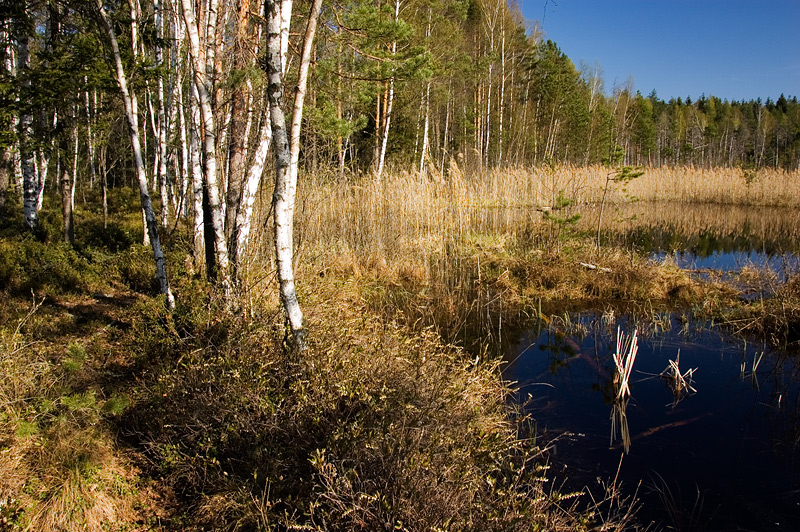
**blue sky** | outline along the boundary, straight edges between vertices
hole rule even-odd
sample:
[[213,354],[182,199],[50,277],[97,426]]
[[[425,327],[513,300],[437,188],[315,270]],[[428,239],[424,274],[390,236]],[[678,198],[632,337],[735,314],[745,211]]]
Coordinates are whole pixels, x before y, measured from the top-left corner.
[[523,14],[529,21],[539,21],[546,37],[554,40],[579,68],[582,61],[591,66],[598,62],[603,71],[606,92],[610,93],[615,83],[622,85],[632,75],[635,89],[646,95],[654,88],[661,99],[691,96],[694,100],[703,93],[730,100],[775,99],[781,94],[800,96],[800,0],[517,0]]

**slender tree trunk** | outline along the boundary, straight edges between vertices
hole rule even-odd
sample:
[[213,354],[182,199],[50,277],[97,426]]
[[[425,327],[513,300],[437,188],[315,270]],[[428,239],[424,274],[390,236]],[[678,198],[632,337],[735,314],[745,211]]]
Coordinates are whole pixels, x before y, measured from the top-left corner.
[[262,123],[259,133],[259,143],[254,154],[254,159],[249,171],[245,186],[242,191],[242,197],[235,222],[236,226],[234,232],[237,241],[232,242],[231,256],[237,278],[241,275],[241,268],[249,240],[251,228],[254,203],[263,172],[272,138],[272,130],[270,118],[266,116]]
[[192,183],[193,215],[193,256],[196,269],[200,272],[205,259],[205,248],[204,231],[205,223],[203,205],[203,175],[200,142],[200,129],[201,121],[196,85],[191,82],[192,93],[190,100],[190,108],[192,112],[190,123],[190,152]]
[[[341,42],[337,40],[337,46],[336,67],[337,71],[336,82],[336,106],[337,120],[341,121],[343,116],[342,107],[342,68],[341,59],[342,49]],[[338,163],[340,177],[344,176],[345,162],[345,151],[343,139],[342,135],[337,135],[336,143],[337,147]]]
[[304,103],[307,85],[309,68],[312,55],[317,23],[321,10],[322,0],[313,0],[307,25],[301,57],[297,84],[295,88],[295,97],[293,109],[290,137],[290,175],[288,191],[288,198],[289,218],[293,219],[299,168],[300,138]]
[[503,159],[503,144],[504,122],[505,89],[506,73],[505,29],[505,14],[501,12],[501,67],[499,105],[498,111],[499,111],[498,149],[497,165],[502,165]]
[[424,98],[424,109],[423,132],[423,137],[422,144],[419,167],[419,171],[422,175],[425,169],[425,161],[428,156],[429,144],[430,114],[430,96],[431,80],[427,80]]
[[[72,177],[69,166],[65,160],[61,167],[60,185],[62,208],[63,229],[62,234],[64,243],[74,244],[74,234],[72,182]],[[63,142],[62,156],[66,159],[67,150],[66,142]]]
[[[394,72],[389,81],[387,103],[385,108],[386,112],[383,127],[381,146],[376,177],[380,181],[385,164],[385,158],[393,106],[395,77]],[[395,12],[394,19],[396,23],[399,19],[400,0],[395,0]],[[393,39],[391,51],[393,59],[397,51],[397,41]]]
[[[249,96],[249,83],[242,82],[233,94],[231,107],[228,185],[226,193],[226,212],[225,229],[228,237],[230,257],[235,274],[238,257],[237,249],[236,218],[241,205],[246,169],[246,147],[248,138],[247,134],[248,122],[250,118],[248,106]],[[236,38],[234,63],[236,70],[244,70],[246,66],[246,53],[248,48],[249,0],[242,0],[239,5],[238,24],[238,32]]]
[[[19,143],[23,189],[23,201],[25,224],[31,231],[38,226],[38,211],[37,206],[38,194],[40,186],[36,169],[35,153],[33,147],[33,116],[31,111],[27,106],[23,105],[19,121]],[[27,33],[23,30],[17,39],[18,59],[18,75],[22,76],[22,92],[31,91],[31,82],[27,72],[30,64],[29,42]]]
[[179,134],[181,149],[181,165],[180,172],[181,178],[180,197],[176,211],[176,217],[187,216],[187,207],[188,203],[187,199],[189,186],[190,167],[189,142],[187,134],[187,129],[188,125],[186,120],[183,87],[182,81],[179,78],[176,82],[177,96],[177,109]]
[[175,302],[170,288],[166,270],[166,260],[161,248],[158,230],[158,225],[149,194],[147,178],[139,138],[139,129],[137,107],[135,97],[129,90],[115,33],[110,18],[106,12],[102,0],[96,0],[96,5],[110,43],[114,59],[116,78],[122,95],[129,128],[129,135],[132,147],[136,174],[138,179],[142,207],[146,217],[146,227],[152,247],[161,294],[166,295],[166,304],[168,308],[173,309]]
[[[157,180],[159,187],[161,203],[161,223],[164,228],[168,227],[169,221],[169,207],[167,165],[167,150],[168,122],[166,114],[166,102],[163,71],[159,71],[157,82],[158,107],[157,112],[157,145],[158,153]],[[155,20],[156,31],[159,41],[155,47],[155,63],[157,69],[163,66],[163,51],[161,46],[164,36],[163,0],[154,0]]]
[[280,36],[281,72],[284,77],[289,69],[287,53],[288,55],[290,28],[293,6],[293,0],[281,0],[280,11]]
[[[292,177],[297,175],[295,170],[291,169],[293,156],[286,128],[286,122],[282,107],[283,101],[283,89],[281,54],[281,14],[276,0],[266,0],[265,7],[268,29],[267,52],[268,94],[273,135],[276,177],[273,198],[274,236],[276,252],[277,270],[281,298],[296,350],[304,350],[306,332],[301,311],[296,294],[293,267],[293,222],[292,217],[295,185],[291,183]],[[316,22],[310,18],[306,36],[312,38]],[[301,63],[310,59],[306,56],[306,50],[310,50],[311,42],[306,42]],[[320,1],[315,0],[312,13],[319,9]],[[305,87],[298,87],[298,93],[305,93]],[[305,75],[301,66],[300,80],[304,79]],[[292,130],[299,121],[293,119]],[[302,107],[302,97],[300,97],[300,107]]]
[[209,64],[213,69],[213,41],[211,35],[216,24],[216,4],[213,0],[209,8],[209,33],[206,44],[205,65],[201,54],[200,41],[191,0],[182,0],[183,12],[186,30],[189,38],[189,49],[193,65],[195,84],[198,95],[201,119],[203,123],[205,166],[204,178],[215,242],[217,270],[225,299],[230,302],[230,293],[229,258],[224,229],[224,222],[221,209],[217,176],[216,133],[214,116],[211,99],[211,88],[208,74]]

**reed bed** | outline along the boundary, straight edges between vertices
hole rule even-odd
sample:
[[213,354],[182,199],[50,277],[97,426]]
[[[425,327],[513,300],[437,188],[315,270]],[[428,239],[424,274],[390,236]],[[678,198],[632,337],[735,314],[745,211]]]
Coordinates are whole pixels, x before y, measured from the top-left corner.
[[[465,177],[457,167],[451,168],[447,179],[431,179],[427,175],[409,172],[390,175],[380,181],[367,177],[352,182],[311,175],[302,183],[298,222],[300,241],[305,244],[322,243],[330,250],[371,254],[389,260],[398,254],[406,258],[413,249],[428,254],[456,241],[475,240],[480,234],[484,242],[472,242],[477,245],[487,245],[486,239],[500,239],[504,245],[525,236],[542,235],[548,226],[539,211],[548,211],[558,204],[558,197],[566,198],[578,205],[595,204],[601,200],[609,169],[602,166],[581,167],[566,165],[557,167],[516,168],[488,170]],[[664,210],[663,219],[696,228],[699,215],[694,208],[685,208],[685,203],[725,204],[740,205],[740,215],[732,217],[728,211],[717,213],[717,221],[735,232],[741,219],[750,224],[753,206],[800,207],[800,173],[766,169],[753,173],[739,169],[682,167],[646,169],[645,174],[624,187],[612,184],[609,193],[609,202],[628,203],[634,199],[653,202],[680,202],[679,207],[637,203],[628,210]],[[768,219],[756,223],[763,225],[762,232],[774,233]]]
[[[687,275],[668,268],[656,268],[645,259],[610,247],[597,251],[592,242],[582,236],[570,217],[586,206],[553,207],[560,197],[574,198],[589,186],[583,176],[567,175],[568,191],[561,186],[562,169],[543,168],[489,171],[466,177],[455,171],[446,179],[435,180],[417,173],[397,173],[378,181],[368,177],[350,181],[330,178],[324,175],[308,176],[302,184],[296,213],[298,277],[306,282],[330,275],[343,279],[357,279],[364,299],[386,317],[402,311],[409,323],[436,327],[443,339],[477,351],[490,345],[502,350],[501,341],[534,312],[539,302],[580,301],[621,298],[631,301],[667,300],[677,294],[676,287],[694,285]],[[269,248],[261,256],[270,256]]]
[[[800,206],[800,172],[764,168],[757,171],[749,171],[738,168],[702,168],[691,166],[675,167],[645,168],[644,175],[631,181],[624,190],[618,186],[609,190],[609,200],[613,202],[625,202],[633,197],[646,201],[674,201],[692,203],[710,203],[769,206]],[[609,169],[603,166],[577,167],[566,165],[554,171],[555,183],[551,188],[576,191],[575,199],[581,203],[596,203],[600,201]]]

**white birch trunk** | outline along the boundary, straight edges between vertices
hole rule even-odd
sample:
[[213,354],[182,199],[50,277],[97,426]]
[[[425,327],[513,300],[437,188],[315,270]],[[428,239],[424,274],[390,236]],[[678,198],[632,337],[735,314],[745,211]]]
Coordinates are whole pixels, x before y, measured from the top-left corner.
[[273,196],[274,238],[276,251],[277,271],[280,295],[288,323],[291,331],[295,349],[302,350],[305,345],[305,330],[303,316],[296,294],[293,267],[293,221],[291,217],[290,195],[291,155],[285,117],[282,109],[283,99],[283,89],[281,54],[281,14],[276,0],[265,0],[265,12],[268,26],[267,53],[268,94],[273,135],[275,162],[275,185]]
[[[385,120],[383,130],[380,152],[376,177],[380,181],[385,164],[385,157],[388,140],[389,131],[392,113],[394,90],[394,85],[395,77],[393,73],[389,81],[388,99],[387,103]],[[396,0],[395,5],[395,23],[399,18],[400,0]],[[393,59],[396,54],[397,48],[397,41],[393,39],[391,52]]]
[[293,6],[293,0],[281,0],[280,13],[280,43],[281,65],[281,74],[285,77],[289,67],[287,58],[289,41],[291,18]]
[[[430,103],[431,80],[427,79],[423,101],[424,109],[423,134],[423,140],[420,158],[419,171],[420,175],[424,172],[424,168],[429,142]],[[432,16],[432,11],[429,7],[428,22],[426,30],[426,44],[428,43],[431,34]]]
[[177,96],[177,107],[179,124],[178,124],[181,148],[181,180],[180,197],[176,211],[176,216],[187,216],[187,200],[189,177],[190,173],[189,166],[189,149],[187,131],[187,123],[185,113],[183,85],[180,79],[176,82]]
[[193,66],[195,83],[198,93],[201,119],[203,123],[205,166],[205,182],[210,206],[216,252],[217,268],[226,301],[230,296],[229,257],[225,236],[217,174],[216,137],[215,122],[211,99],[211,89],[208,70],[210,64],[213,72],[213,41],[212,37],[216,23],[216,2],[212,0],[209,6],[208,29],[205,53],[206,63],[202,61],[199,36],[192,4],[192,0],[182,0],[184,21],[189,41],[189,48]]
[[192,112],[190,124],[190,152],[192,183],[193,217],[193,250],[195,265],[198,269],[203,263],[205,256],[204,228],[205,222],[203,207],[203,174],[200,143],[200,114],[196,86],[192,83],[192,95],[190,99],[190,108]]
[[300,139],[304,102],[307,86],[309,66],[313,50],[313,43],[316,31],[317,21],[321,10],[322,0],[313,0],[310,15],[308,20],[300,62],[297,85],[295,89],[295,99],[293,109],[290,139],[290,169],[288,193],[289,215],[293,220],[299,167]]
[[245,185],[242,191],[242,198],[235,222],[236,246],[231,258],[236,260],[235,264],[240,268],[247,249],[252,222],[253,209],[257,192],[263,173],[272,138],[272,130],[270,118],[266,116],[262,123],[259,134],[259,143],[254,154],[254,159],[249,171]]
[[[157,83],[158,106],[157,113],[157,122],[158,126],[157,135],[158,158],[157,175],[157,180],[159,187],[161,203],[161,223],[164,228],[168,227],[169,221],[169,206],[167,174],[167,150],[168,122],[166,116],[166,105],[163,72],[159,72]],[[164,34],[163,27],[164,21],[162,0],[154,0],[156,30],[159,41],[163,40]],[[163,66],[163,51],[159,42],[155,48],[155,63],[157,69]]]
[[506,61],[505,52],[505,15],[501,13],[501,78],[499,109],[498,149],[497,165],[502,165],[503,159],[503,140],[504,118],[505,92]]
[[129,90],[115,33],[110,18],[103,7],[103,0],[96,0],[96,5],[110,43],[114,58],[116,78],[122,95],[129,128],[129,133],[140,191],[140,197],[143,210],[146,216],[146,230],[151,241],[161,293],[166,296],[166,304],[169,309],[174,308],[175,302],[170,288],[166,270],[166,261],[161,248],[158,232],[158,225],[150,198],[139,137],[139,129],[137,109],[135,97]]
[[420,160],[419,167],[419,171],[422,175],[425,169],[425,163],[429,146],[429,132],[430,110],[430,95],[431,81],[427,80],[424,102],[424,112],[423,133],[423,137]]
[[[33,126],[33,116],[30,110],[23,107],[18,126],[19,130],[19,143],[21,170],[23,185],[23,200],[25,223],[28,228],[32,230],[38,226],[38,213],[37,204],[39,185],[34,151],[32,146]],[[30,61],[28,35],[23,31],[17,41],[18,59],[18,74],[23,76],[23,90],[30,91],[31,83],[26,71],[29,67]]]

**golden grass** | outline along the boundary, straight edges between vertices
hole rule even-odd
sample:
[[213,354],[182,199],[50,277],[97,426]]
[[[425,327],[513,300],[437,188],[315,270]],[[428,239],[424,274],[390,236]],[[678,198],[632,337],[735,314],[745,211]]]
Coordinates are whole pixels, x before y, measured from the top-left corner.
[[[764,168],[753,173],[737,168],[702,168],[691,166],[646,168],[644,175],[630,182],[624,192],[620,186],[611,187],[609,200],[613,202],[624,202],[632,196],[645,201],[668,201],[771,206],[800,206],[800,172]],[[602,166],[578,167],[566,165],[555,170],[555,184],[550,188],[576,192],[573,198],[582,203],[595,203],[600,201],[608,169]]]
[[[366,301],[383,316],[392,317],[400,311],[411,325],[433,326],[445,341],[458,343],[475,351],[508,337],[514,326],[528,321],[541,301],[589,302],[601,300],[694,302],[702,294],[698,286],[684,273],[669,265],[657,266],[640,257],[615,249],[595,250],[592,243],[577,233],[574,224],[546,218],[540,209],[553,204],[563,189],[559,180],[566,176],[571,188],[567,196],[587,190],[586,180],[561,169],[490,171],[471,177],[435,182],[422,175],[411,173],[390,175],[380,182],[367,178],[352,183],[309,177],[302,187],[297,213],[298,275],[302,286],[313,292],[317,277],[355,278]],[[563,220],[575,212],[574,207],[554,214]],[[592,271],[580,264],[595,264],[601,268]]]
[[[499,245],[516,254],[515,246],[543,248],[556,245],[565,228],[544,220],[540,210],[555,206],[560,193],[579,204],[596,203],[601,199],[608,169],[601,166],[584,167],[562,166],[488,170],[475,176],[462,177],[460,173],[446,181],[432,181],[425,175],[406,173],[390,175],[381,181],[368,178],[353,182],[338,182],[310,176],[300,186],[300,205],[297,212],[298,239],[302,253],[332,253],[343,256],[354,254],[363,260],[392,262],[398,257],[407,260],[418,257],[424,260],[454,245],[467,245],[479,250]],[[630,182],[626,191],[612,184],[609,201],[625,202],[636,196],[639,200],[693,203],[716,203],[742,205],[800,206],[800,175],[796,172],[762,169],[748,185],[741,169],[709,169],[681,167],[647,169],[645,175]],[[676,209],[664,216],[674,218]],[[643,208],[635,204],[630,209],[634,211]],[[744,217],[748,208],[740,207]],[[731,220],[726,213],[719,218]],[[676,219],[687,219],[679,213]]]
[[63,345],[51,345],[49,340],[31,341],[34,334],[41,334],[36,325],[41,302],[35,302],[14,327],[0,328],[0,435],[0,517],[9,530],[63,531],[83,531],[96,532],[127,529],[141,517],[134,509],[133,470],[120,455],[109,427],[101,420],[103,405],[92,390],[82,390],[73,372],[79,370],[78,362],[69,360]]

